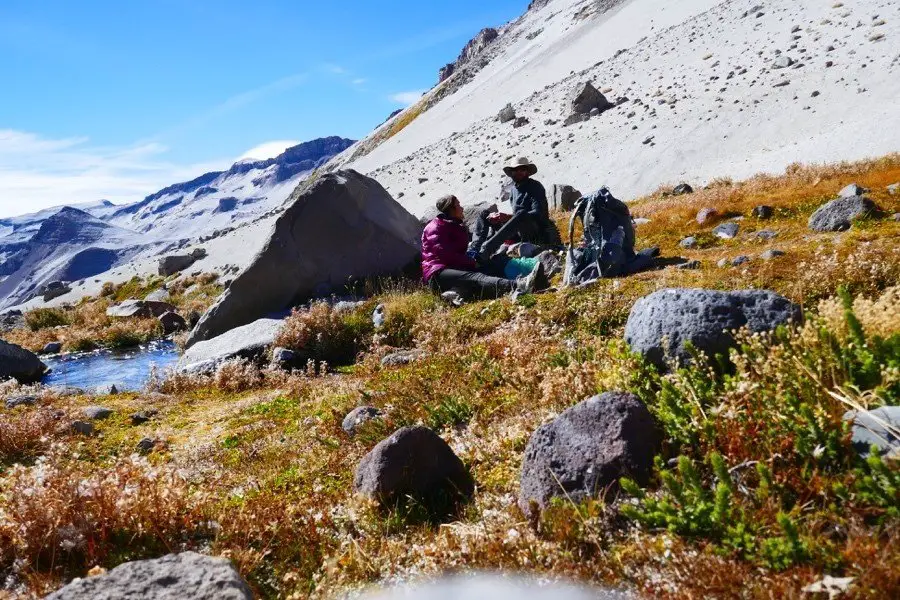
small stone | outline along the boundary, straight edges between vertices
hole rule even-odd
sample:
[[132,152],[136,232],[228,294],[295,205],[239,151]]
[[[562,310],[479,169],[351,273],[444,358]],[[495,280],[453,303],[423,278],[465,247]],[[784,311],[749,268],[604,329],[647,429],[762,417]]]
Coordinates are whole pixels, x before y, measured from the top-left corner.
[[722,258],[717,262],[717,266],[720,268],[724,268],[730,265],[730,259],[726,258]]
[[62,347],[62,343],[58,342],[50,342],[45,345],[42,350],[40,354],[45,354],[43,355],[52,354],[57,354],[61,351]]
[[774,84],[773,83],[773,87],[784,87],[789,85],[790,81],[785,79]]
[[169,311],[157,317],[164,334],[168,336],[180,331],[187,329],[187,321],[178,314],[172,311]]
[[[900,406],[885,406],[874,410],[857,413],[857,411],[850,411],[844,414],[843,421],[852,423],[852,443],[857,452],[863,457],[868,457],[873,445],[880,454],[896,454],[900,449],[900,440],[895,433],[900,430]],[[885,424],[889,425],[892,431],[885,427]]]
[[811,93],[811,97],[813,97],[814,98],[819,96],[820,94],[820,92],[816,90]]
[[712,234],[723,239],[732,239],[737,236],[739,229],[738,223],[732,222],[723,223],[714,228]]
[[113,414],[113,410],[105,407],[93,405],[95,406],[89,406],[82,409],[82,414],[87,418],[93,420],[102,420],[106,419]]
[[94,396],[107,396],[116,395],[120,392],[115,384],[109,384],[100,386],[94,389]]
[[498,120],[502,123],[506,123],[512,121],[516,118],[516,114],[515,110],[511,104],[507,104],[500,112],[498,115]]
[[785,252],[775,249],[767,249],[760,254],[760,258],[767,261],[785,255]]
[[736,267],[747,263],[751,260],[749,256],[745,255],[739,255],[731,260],[731,265]]
[[289,370],[296,362],[297,358],[296,353],[291,350],[281,347],[277,347],[272,351],[271,364],[272,366],[280,369]]
[[887,186],[886,191],[891,195],[900,195],[900,182],[899,182]]
[[72,430],[76,433],[84,435],[89,436],[93,435],[94,431],[94,426],[92,423],[81,421],[74,421],[72,424]]
[[769,240],[773,239],[779,235],[776,231],[766,229],[756,232],[755,236],[760,239],[765,240]]
[[38,399],[36,396],[30,395],[18,395],[14,396],[10,396],[6,398],[5,403],[6,408],[11,410],[19,406],[32,406],[36,404]]
[[697,244],[697,240],[695,236],[690,236],[683,239],[679,242],[680,247],[687,249],[695,248]]
[[348,435],[353,436],[357,431],[359,427],[368,422],[382,418],[383,414],[378,408],[370,406],[362,406],[356,408],[346,415],[342,422],[342,428]]
[[765,205],[761,205],[753,208],[751,212],[752,216],[760,220],[766,220],[771,218],[774,214],[774,209],[770,206]]
[[819,232],[829,232],[844,231],[850,228],[853,220],[867,217],[876,212],[877,208],[871,200],[861,196],[851,196],[838,198],[819,207],[810,217],[808,221],[809,229]]
[[707,207],[702,209],[697,213],[696,220],[699,225],[704,225],[709,223],[715,220],[719,217],[719,213],[716,209]]
[[701,268],[701,262],[695,259],[691,260],[676,265],[676,268],[684,270],[695,270]]
[[690,194],[694,192],[693,187],[686,183],[682,183],[674,187],[671,194],[677,196],[681,195]]
[[855,183],[851,183],[842,189],[837,195],[841,198],[848,198],[856,196],[861,196],[865,194],[868,190],[862,187]]
[[427,353],[421,350],[415,349],[411,350],[402,350],[387,355],[382,358],[381,363],[382,367],[394,367],[407,365],[427,357]]
[[138,426],[145,423],[149,421],[159,413],[156,409],[148,409],[134,413],[130,416],[131,422],[133,426]]
[[138,452],[142,454],[148,454],[154,450],[155,444],[154,440],[150,438],[142,438],[138,443],[136,447]]

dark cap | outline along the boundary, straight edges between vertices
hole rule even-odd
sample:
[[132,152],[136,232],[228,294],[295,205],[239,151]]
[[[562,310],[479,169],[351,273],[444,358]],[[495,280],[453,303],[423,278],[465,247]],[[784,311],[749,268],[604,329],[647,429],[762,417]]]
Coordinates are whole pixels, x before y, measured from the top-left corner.
[[454,195],[449,195],[442,197],[436,202],[436,209],[442,213],[446,213],[451,207],[456,199]]

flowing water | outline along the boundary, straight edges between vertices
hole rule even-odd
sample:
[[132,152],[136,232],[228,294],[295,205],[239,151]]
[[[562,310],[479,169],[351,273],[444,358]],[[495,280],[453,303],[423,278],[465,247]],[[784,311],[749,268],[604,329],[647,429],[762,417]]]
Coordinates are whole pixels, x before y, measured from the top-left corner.
[[88,390],[102,386],[113,385],[120,391],[137,391],[143,389],[153,368],[162,371],[173,365],[180,358],[175,344],[168,341],[157,341],[141,347],[122,351],[111,351],[105,350],[88,353],[81,353],[43,358],[43,362],[53,370],[42,380],[44,384],[50,386],[70,387]]

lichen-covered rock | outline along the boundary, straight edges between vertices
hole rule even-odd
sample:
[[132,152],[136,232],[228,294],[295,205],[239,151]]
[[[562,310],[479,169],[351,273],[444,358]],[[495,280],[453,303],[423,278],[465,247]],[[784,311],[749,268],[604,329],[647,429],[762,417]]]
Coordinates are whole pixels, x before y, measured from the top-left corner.
[[739,231],[739,224],[735,222],[726,222],[728,223],[723,223],[715,227],[712,232],[716,236],[723,239],[732,239],[736,237]]
[[849,229],[854,219],[864,218],[874,213],[877,209],[875,204],[867,198],[860,196],[851,196],[838,198],[827,203],[818,208],[810,217],[808,223],[809,229],[819,232],[830,232],[843,231]]
[[522,467],[519,506],[527,514],[545,508],[553,497],[567,497],[577,502],[587,498],[601,496],[609,489],[617,487],[620,477],[627,476],[645,485],[652,470],[653,459],[661,440],[659,430],[645,405],[633,394],[621,392],[608,392],[584,401],[560,414],[553,422],[541,426],[532,436],[526,449]]
[[348,435],[352,436],[356,433],[358,428],[364,424],[371,421],[382,417],[382,413],[378,408],[370,406],[362,406],[354,409],[346,415],[342,422],[342,428]]
[[135,561],[122,564],[103,575],[75,580],[56,592],[47,596],[45,600],[252,600],[253,593],[228,560],[204,556],[193,552],[185,552],[150,560]]
[[432,498],[439,493],[447,496],[470,497],[474,490],[474,484],[465,466],[443,439],[430,429],[423,426],[402,427],[374,447],[361,461],[356,470],[353,485],[355,492],[388,504],[406,496],[422,498]]
[[666,368],[667,360],[676,359],[683,364],[692,358],[686,347],[687,343],[711,357],[726,353],[734,344],[732,331],[745,327],[754,332],[769,331],[783,324],[800,321],[802,315],[799,307],[780,295],[768,290],[723,291],[700,289],[681,289],[676,288],[658,291],[638,300],[633,307],[626,325],[625,338],[633,350],[660,368]]

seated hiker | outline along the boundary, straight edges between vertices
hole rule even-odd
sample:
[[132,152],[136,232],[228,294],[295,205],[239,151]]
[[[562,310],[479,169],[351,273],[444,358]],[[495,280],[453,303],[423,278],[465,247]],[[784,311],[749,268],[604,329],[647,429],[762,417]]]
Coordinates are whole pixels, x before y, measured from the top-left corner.
[[[605,186],[596,192],[581,198],[576,205],[570,221],[568,250],[563,285],[578,285],[602,278],[633,274],[651,267],[658,252],[658,247],[635,252],[635,231],[630,211],[625,203],[615,198]],[[582,243],[576,248],[574,240],[575,225],[578,219],[582,220],[584,232]]]
[[[442,198],[435,204],[441,213],[426,226],[422,236],[423,279],[432,287],[441,292],[453,291],[468,299],[494,299],[513,292],[527,293],[549,286],[542,262],[536,259],[519,259],[520,261],[529,260],[529,272],[523,276],[501,277],[486,274],[477,261],[466,253],[471,234],[463,221],[463,210],[457,198],[451,195]],[[504,271],[512,266],[519,266],[523,263],[506,264]],[[493,263],[494,272],[499,268]]]
[[475,236],[469,248],[485,259],[490,259],[507,240],[526,242],[537,246],[552,245],[561,245],[559,234],[554,224],[550,219],[546,191],[541,183],[532,178],[537,172],[537,167],[526,158],[520,157],[511,165],[504,167],[504,173],[514,181],[510,201],[513,211],[512,215],[488,211],[482,211],[475,228]]

